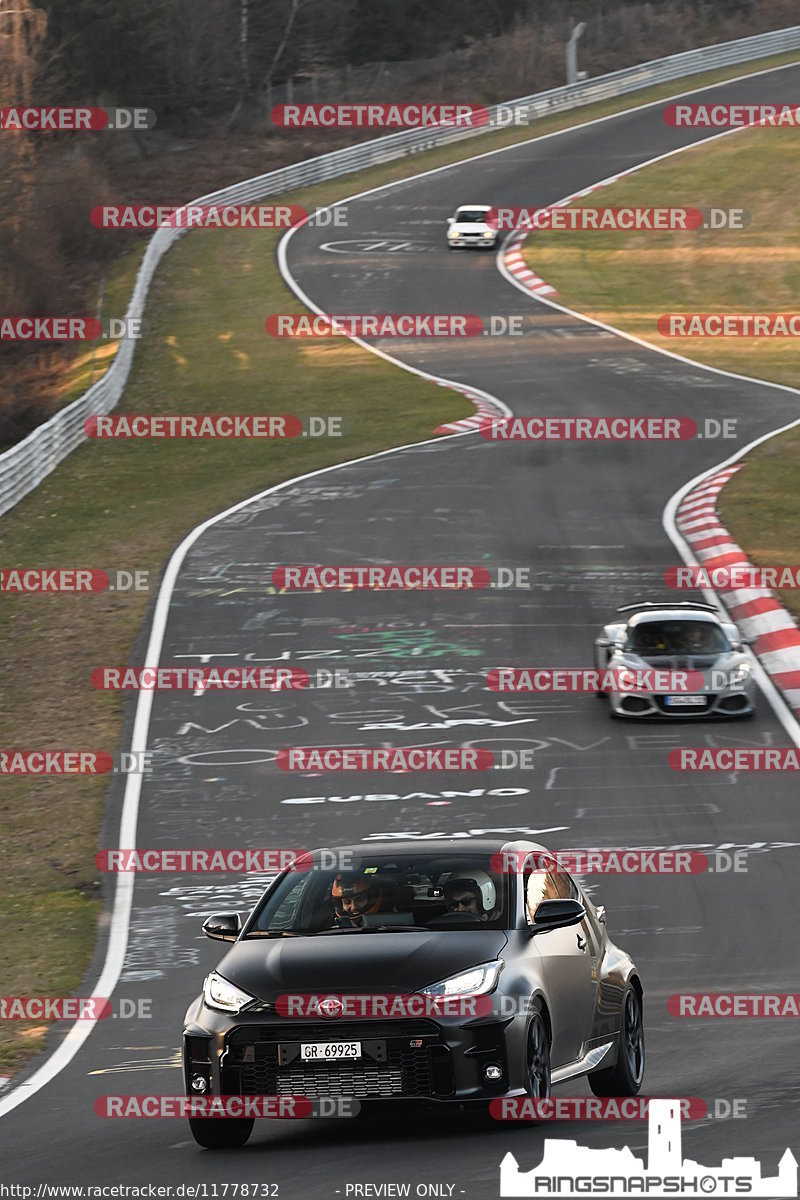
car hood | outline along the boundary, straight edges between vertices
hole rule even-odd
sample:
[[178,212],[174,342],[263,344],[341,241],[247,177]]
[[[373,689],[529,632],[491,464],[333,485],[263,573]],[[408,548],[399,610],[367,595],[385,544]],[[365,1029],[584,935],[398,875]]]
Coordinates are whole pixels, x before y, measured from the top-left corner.
[[683,670],[697,671],[706,675],[713,671],[734,670],[743,662],[748,661],[746,655],[739,651],[728,651],[720,653],[704,654],[654,655],[640,656],[627,651],[614,658],[610,666],[628,666],[635,669],[644,666],[664,671]]
[[245,940],[236,944],[216,968],[226,979],[261,999],[270,1000],[285,990],[305,993],[323,991],[413,992],[478,964],[494,960],[507,944],[507,934],[501,930],[429,931],[350,933],[287,938]]
[[485,222],[460,222],[454,222],[451,228],[461,232],[480,232],[486,230],[491,230],[491,232],[496,232]]

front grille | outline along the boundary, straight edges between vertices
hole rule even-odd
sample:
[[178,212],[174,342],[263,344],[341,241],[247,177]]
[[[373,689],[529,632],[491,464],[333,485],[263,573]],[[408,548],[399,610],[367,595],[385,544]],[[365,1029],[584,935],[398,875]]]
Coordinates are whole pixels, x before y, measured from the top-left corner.
[[[223,1083],[225,1092],[247,1095],[297,1095],[316,1098],[340,1095],[362,1099],[397,1097],[424,1097],[449,1094],[454,1090],[449,1052],[442,1046],[437,1027],[428,1021],[397,1021],[389,1022],[368,1021],[358,1025],[333,1023],[277,1026],[240,1026],[227,1037],[227,1052],[223,1061]],[[316,1041],[351,1041],[361,1041],[366,1057],[355,1060],[302,1062],[298,1057],[282,1065],[279,1061],[278,1047]],[[416,1048],[410,1044],[418,1039],[424,1043]]]
[[426,1096],[432,1093],[429,1067],[426,1053],[410,1052],[406,1055],[390,1054],[388,1063],[377,1065],[358,1062],[314,1063],[295,1063],[288,1067],[277,1068],[275,1064],[263,1063],[245,1066],[241,1071],[242,1094],[286,1094],[317,1098],[337,1095],[363,1099],[396,1096]]

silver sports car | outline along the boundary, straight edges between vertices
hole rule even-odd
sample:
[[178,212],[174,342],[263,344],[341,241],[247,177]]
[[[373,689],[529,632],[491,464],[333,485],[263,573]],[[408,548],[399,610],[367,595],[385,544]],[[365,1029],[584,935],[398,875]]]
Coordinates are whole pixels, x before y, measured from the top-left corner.
[[[617,620],[605,626],[595,641],[595,665],[606,677],[598,693],[608,698],[612,716],[659,718],[745,717],[754,714],[756,687],[752,672],[752,660],[746,649],[753,640],[742,637],[734,624],[724,621],[713,606],[694,602],[658,604],[646,602],[622,606]],[[670,682],[678,672],[692,672],[692,687],[681,691]],[[614,687],[617,677],[631,681],[631,674],[646,686]],[[666,679],[668,688],[662,691],[658,684]],[[646,668],[654,668],[658,674],[648,676]]]

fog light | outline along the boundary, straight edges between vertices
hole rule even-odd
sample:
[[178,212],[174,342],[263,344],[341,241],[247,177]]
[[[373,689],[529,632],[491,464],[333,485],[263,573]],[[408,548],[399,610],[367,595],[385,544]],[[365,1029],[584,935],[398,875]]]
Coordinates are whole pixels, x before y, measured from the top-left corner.
[[491,1063],[484,1068],[484,1076],[487,1081],[496,1082],[502,1078],[502,1070],[500,1066]]
[[200,1093],[204,1093],[208,1090],[209,1084],[207,1079],[202,1074],[194,1074],[191,1079],[191,1088],[193,1092]]

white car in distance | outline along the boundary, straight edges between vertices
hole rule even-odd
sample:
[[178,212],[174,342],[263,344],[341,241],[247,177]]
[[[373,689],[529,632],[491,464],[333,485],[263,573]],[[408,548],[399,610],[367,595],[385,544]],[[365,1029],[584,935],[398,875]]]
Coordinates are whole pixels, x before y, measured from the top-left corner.
[[447,218],[448,229],[447,238],[449,248],[454,249],[458,247],[473,247],[491,249],[496,246],[498,238],[498,230],[487,223],[487,215],[491,210],[491,206],[473,204],[460,206],[452,217]]

